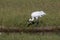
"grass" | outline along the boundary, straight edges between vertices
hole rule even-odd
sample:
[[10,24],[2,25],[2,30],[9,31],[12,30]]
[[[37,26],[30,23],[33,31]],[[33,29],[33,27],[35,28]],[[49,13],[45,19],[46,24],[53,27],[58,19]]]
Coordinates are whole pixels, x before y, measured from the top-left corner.
[[9,33],[9,35],[5,33],[2,33],[2,35],[0,35],[0,40],[60,40],[60,36],[56,34],[43,34],[45,35],[37,34],[30,34],[26,33],[28,34],[24,33],[20,34],[21,33]]
[[0,24],[1,26],[14,27],[12,26],[21,27],[26,27],[27,23],[27,21],[30,17],[31,12],[38,10],[44,10],[42,11],[46,12],[47,15],[44,17],[40,18],[40,21],[42,21],[42,23],[40,22],[39,26],[59,26],[60,24],[60,0],[0,0]]
[[[31,12],[39,10],[44,10],[42,11],[46,12],[47,15],[39,19],[40,23],[39,26],[60,26],[60,0],[0,0],[0,26],[5,27],[23,27],[24,28],[25,26],[25,29],[27,25],[27,21],[30,17]],[[49,34],[51,35],[45,34],[46,35],[34,34],[30,34],[22,33],[24,34],[16,33],[9,33],[9,35],[5,33],[2,33],[0,36],[0,40],[60,40],[60,35],[54,34]],[[33,26],[35,25],[31,25],[31,27]]]

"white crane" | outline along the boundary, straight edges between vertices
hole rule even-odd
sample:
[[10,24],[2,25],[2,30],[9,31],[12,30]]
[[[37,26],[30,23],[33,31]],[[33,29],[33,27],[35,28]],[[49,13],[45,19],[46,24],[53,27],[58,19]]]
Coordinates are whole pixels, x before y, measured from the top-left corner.
[[38,18],[43,16],[47,14],[43,11],[34,11],[36,12],[32,12],[31,17],[29,20],[29,22],[35,21],[34,20],[34,19],[38,20]]

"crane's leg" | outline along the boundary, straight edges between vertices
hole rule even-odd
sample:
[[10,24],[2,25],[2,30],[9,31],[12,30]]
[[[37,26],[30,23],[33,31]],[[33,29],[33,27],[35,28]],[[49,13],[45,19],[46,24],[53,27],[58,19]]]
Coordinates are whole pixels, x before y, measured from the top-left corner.
[[36,22],[38,25],[39,21],[38,17],[36,17],[36,18]]
[[37,16],[35,22],[36,22],[36,26],[40,25],[39,24],[39,20]]

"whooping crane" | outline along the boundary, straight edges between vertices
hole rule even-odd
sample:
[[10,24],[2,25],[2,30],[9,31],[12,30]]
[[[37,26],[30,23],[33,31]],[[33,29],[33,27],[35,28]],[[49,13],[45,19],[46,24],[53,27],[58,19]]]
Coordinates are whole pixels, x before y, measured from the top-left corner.
[[47,14],[43,11],[34,11],[36,12],[32,12],[31,17],[29,20],[29,22],[35,21],[34,20],[34,19],[38,20],[39,17],[42,17]]

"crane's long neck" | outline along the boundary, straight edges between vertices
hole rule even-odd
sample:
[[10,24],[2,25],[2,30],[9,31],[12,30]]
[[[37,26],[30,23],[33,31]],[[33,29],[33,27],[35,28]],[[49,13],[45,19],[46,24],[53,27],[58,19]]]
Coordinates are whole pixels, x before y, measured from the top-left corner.
[[31,21],[34,21],[34,18],[32,17]]

